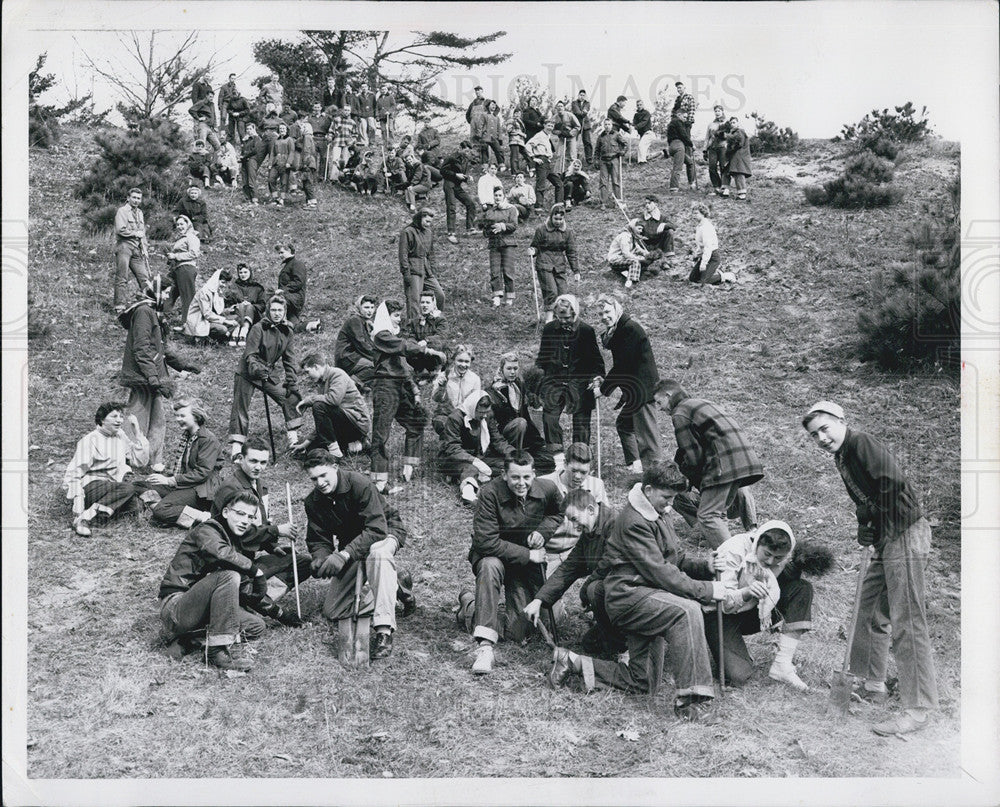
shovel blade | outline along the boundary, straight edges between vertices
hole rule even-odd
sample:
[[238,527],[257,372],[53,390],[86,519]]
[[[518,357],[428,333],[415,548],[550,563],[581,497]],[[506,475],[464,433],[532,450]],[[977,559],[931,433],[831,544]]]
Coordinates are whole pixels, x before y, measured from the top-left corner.
[[359,617],[355,626],[355,631],[353,639],[353,658],[355,667],[366,668],[370,665],[370,617]]
[[831,681],[831,688],[828,700],[827,711],[832,714],[846,715],[851,701],[853,680],[850,675],[841,671],[836,671]]
[[355,623],[351,618],[339,619],[337,623],[338,643],[338,660],[342,666],[349,668],[354,666],[354,649],[356,638],[354,627]]

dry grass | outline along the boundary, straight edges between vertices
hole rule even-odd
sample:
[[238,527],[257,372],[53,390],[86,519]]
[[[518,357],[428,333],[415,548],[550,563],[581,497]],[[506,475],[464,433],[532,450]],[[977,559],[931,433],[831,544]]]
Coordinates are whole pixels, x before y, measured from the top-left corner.
[[[542,643],[499,648],[496,672],[482,681],[470,676],[470,642],[456,628],[451,609],[459,588],[473,582],[466,559],[472,516],[457,505],[454,491],[427,470],[396,499],[417,535],[401,554],[401,565],[413,571],[420,608],[400,626],[394,656],[364,673],[347,673],[337,665],[320,611],[321,584],[306,583],[303,602],[310,623],[299,631],[273,627],[256,647],[256,668],[248,677],[224,678],[194,661],[170,662],[155,647],[157,585],[181,535],[124,519],[84,540],[69,531],[69,513],[58,487],[64,465],[99,401],[122,395],[115,382],[124,334],[98,304],[109,298],[110,241],[81,234],[67,184],[87,165],[87,133],[68,131],[59,154],[31,154],[31,289],[38,314],[56,323],[50,339],[31,343],[30,389],[29,698],[29,772],[32,777],[851,776],[951,776],[957,773],[959,742],[958,388],[946,377],[884,375],[851,358],[855,315],[872,273],[897,256],[903,228],[922,199],[941,190],[940,161],[957,168],[957,153],[941,150],[928,171],[917,156],[901,165],[898,177],[908,196],[899,208],[849,214],[808,207],[788,172],[760,170],[749,204],[717,203],[717,220],[726,260],[741,271],[734,290],[700,289],[663,277],[638,285],[631,306],[651,335],[662,374],[680,377],[688,389],[724,405],[742,422],[769,472],[756,489],[762,516],[786,518],[799,534],[834,544],[841,568],[817,583],[815,629],[800,651],[801,674],[814,690],[801,696],[765,680],[770,651],[759,638],[750,646],[760,668],[752,684],[726,695],[721,728],[677,725],[670,714],[670,688],[653,700],[608,693],[551,692],[542,685],[549,655]],[[876,738],[866,726],[878,713],[867,706],[843,722],[825,719],[826,681],[841,659],[857,554],[850,503],[831,462],[811,447],[797,420],[802,409],[821,396],[840,400],[859,427],[873,430],[892,444],[938,525],[930,573],[930,615],[945,703],[934,725],[908,742]],[[332,350],[338,325],[357,293],[401,294],[394,237],[409,217],[398,201],[366,200],[323,187],[319,211],[246,209],[229,190],[207,194],[218,235],[202,263],[202,274],[248,257],[267,286],[277,275],[272,244],[290,238],[311,265],[308,310],[323,317],[329,328],[311,343]],[[514,313],[490,311],[484,239],[475,234],[454,248],[440,239],[440,263],[453,333],[478,348],[476,370],[489,379],[500,352],[517,346],[526,362],[534,353],[533,305],[523,250]],[[573,211],[569,222],[581,238],[584,301],[620,285],[602,266],[607,243],[622,224],[620,214],[587,209]],[[179,385],[208,403],[213,429],[225,434],[236,353],[224,348],[181,348],[206,366],[202,375]],[[837,146],[810,142],[792,154],[757,165],[787,165],[812,174],[837,157]],[[665,165],[626,169],[626,193],[634,208],[647,190],[665,194]],[[694,232],[688,194],[663,199],[679,223],[679,265],[686,269]],[[620,504],[624,477],[610,410],[603,423],[607,482]],[[291,480],[296,503],[309,491],[304,475],[285,460],[268,473],[272,490]],[[574,641],[584,627],[573,591],[563,635]],[[264,426],[260,400],[255,401],[257,429]]]

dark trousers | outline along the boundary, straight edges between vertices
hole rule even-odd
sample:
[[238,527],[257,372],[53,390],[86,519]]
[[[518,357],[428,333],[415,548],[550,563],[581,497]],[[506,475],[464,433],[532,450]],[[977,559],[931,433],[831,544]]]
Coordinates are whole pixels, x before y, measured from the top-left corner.
[[498,295],[502,292],[509,294],[514,294],[513,266],[514,262],[514,248],[510,246],[489,249],[490,279],[491,289],[494,295]]
[[177,301],[180,300],[180,318],[182,322],[186,320],[191,302],[195,294],[197,274],[196,265],[188,263],[173,267],[170,273],[170,277],[172,285],[170,294],[164,305],[164,316],[169,315]]
[[645,238],[645,245],[650,251],[655,250],[659,250],[664,253],[670,253],[674,252],[674,242],[673,229],[666,227],[663,231],[652,237]]
[[290,169],[276,166],[272,166],[268,172],[267,178],[268,190],[273,199],[279,198],[279,193],[282,200],[289,189],[291,173]]
[[259,169],[259,165],[256,159],[251,157],[241,163],[242,190],[247,201],[253,201],[256,194],[256,179]]
[[480,142],[481,158],[481,162],[485,165],[490,163],[490,152],[492,152],[495,158],[494,162],[501,168],[504,164],[504,154],[500,141],[495,139]]
[[584,159],[587,164],[592,164],[593,160],[593,152],[592,129],[582,129],[579,136],[581,138],[583,147]]
[[717,189],[721,188],[723,184],[721,172],[721,169],[725,161],[725,148],[710,148],[707,150],[708,158],[708,166],[710,181],[713,187]]
[[515,417],[502,427],[502,432],[505,440],[520,451],[527,451],[535,460],[534,466],[537,475],[545,475],[555,470],[554,457],[536,427],[523,417]]
[[139,245],[126,241],[121,241],[116,245],[114,265],[114,279],[113,283],[114,293],[113,301],[115,306],[126,304],[128,298],[128,276],[130,272],[134,277],[140,291],[144,289],[149,278],[147,261]]
[[228,115],[225,124],[229,138],[229,142],[233,143],[236,147],[241,143],[246,131],[246,124],[242,116],[236,117],[232,115]]
[[531,216],[532,208],[526,205],[523,205],[519,203],[513,203],[518,212],[518,221],[521,222],[527,221]]
[[307,201],[315,200],[315,184],[316,169],[302,169],[299,173],[301,187],[305,195]]
[[472,567],[476,577],[475,596],[475,626],[473,632],[473,637],[497,642],[501,634],[499,607],[501,589],[505,596],[505,623],[502,631],[504,638],[514,641],[520,641],[526,636],[529,624],[523,613],[523,609],[532,599],[544,582],[543,565],[534,563],[525,564],[506,564],[497,557],[488,556],[478,560]]
[[190,527],[193,522],[192,518],[194,511],[205,512],[210,511],[211,501],[200,497],[195,487],[175,488],[163,486],[148,486],[160,494],[162,498],[151,510],[151,523],[160,526],[173,526]]
[[725,483],[721,485],[707,486],[702,490],[679,493],[674,499],[673,509],[685,519],[689,526],[697,526],[699,537],[711,547],[715,549],[731,536],[726,520],[740,518],[743,529],[749,531],[757,526],[757,516],[755,500],[748,486],[740,486],[736,483]]
[[522,144],[510,144],[509,149],[509,166],[512,176],[526,171],[529,162],[525,148]]
[[313,404],[312,408],[315,427],[315,434],[310,441],[310,448],[325,448],[336,442],[345,454],[348,450],[349,443],[357,441],[362,442],[368,438],[367,431],[363,428],[338,405],[324,401],[320,401]]
[[692,153],[687,149],[682,141],[674,140],[669,142],[669,153],[672,159],[672,163],[669,188],[673,190],[680,188],[680,178],[682,171],[686,169],[686,175],[689,185],[693,186],[696,182],[696,171]]
[[549,182],[549,176],[555,176],[551,174],[551,163],[550,159],[546,157],[537,158],[534,164],[535,172],[535,183],[536,207],[540,207],[546,210],[550,205],[546,205],[546,193]]
[[703,285],[708,284],[717,284],[721,282],[720,268],[721,264],[720,250],[716,249],[712,254],[709,259],[705,269],[701,270],[701,254],[694,258],[692,270],[689,276],[689,281],[699,283]]
[[255,389],[259,388],[280,407],[284,417],[286,429],[291,431],[301,427],[302,418],[295,408],[296,400],[287,396],[283,387],[268,380],[261,382],[252,383],[237,372],[234,376],[233,401],[229,426],[229,441],[242,444],[247,437],[249,425],[249,409]]
[[239,607],[240,574],[234,570],[220,570],[206,575],[185,592],[168,595],[161,604],[162,637],[168,642],[179,636],[206,627],[206,646],[230,646],[237,642],[241,633],[249,640],[258,638],[266,631],[263,618]]
[[454,233],[456,222],[456,203],[460,202],[466,209],[466,229],[473,229],[477,212],[476,202],[469,194],[463,183],[457,183],[445,178],[443,185],[445,199],[447,232]]
[[[258,556],[254,561],[263,572],[266,578],[273,578],[282,582],[289,589],[293,589],[295,578],[292,568],[293,557],[290,551],[288,555],[281,556],[264,553]],[[308,552],[297,552],[295,557],[300,584],[311,576],[311,557]]]
[[583,176],[576,174],[563,179],[564,198],[567,198],[575,204],[579,204],[585,201],[589,195],[589,188],[586,180]]
[[604,645],[613,652],[620,653],[627,649],[627,639],[612,623],[606,609],[605,598],[605,585],[604,580],[593,580],[580,589],[581,603],[592,612],[598,630]]
[[546,385],[543,397],[543,426],[545,441],[552,452],[561,452],[564,448],[564,436],[559,420],[563,411],[571,407],[577,410],[572,413],[572,442],[582,442],[589,445],[591,434],[591,419],[592,409],[582,407],[578,399],[583,393],[570,390],[568,384],[556,384]]
[[375,378],[373,386],[372,407],[373,413],[371,469],[377,481],[387,481],[389,465],[387,447],[392,421],[396,420],[404,430],[405,436],[402,463],[413,466],[419,465],[423,441],[423,434],[427,424],[427,413],[415,400],[414,395],[407,382],[393,378]]
[[584,679],[588,688],[597,683],[631,692],[655,694],[661,681],[665,651],[673,673],[677,696],[698,695],[712,697],[714,693],[710,656],[705,638],[703,614],[699,602],[658,589],[638,585],[625,596],[605,601],[613,626],[626,634],[629,654],[628,665],[584,657]]
[[620,412],[616,420],[616,428],[622,445],[625,463],[630,464],[637,460],[641,460],[643,468],[647,468],[660,458],[659,434],[655,413],[655,404],[651,403],[639,407],[634,413],[626,413],[625,408]]
[[446,300],[443,288],[438,280],[434,275],[428,274],[420,275],[411,273],[403,276],[403,281],[406,304],[406,316],[409,323],[420,319],[419,297],[425,288],[434,292],[438,309],[443,311]]
[[117,512],[134,509],[136,492],[135,486],[129,481],[117,482],[111,479],[97,479],[88,483],[84,488],[84,510],[93,507],[97,518],[109,518]]
[[[727,683],[736,686],[744,684],[751,678],[753,671],[753,662],[742,636],[757,634],[761,629],[757,608],[753,606],[749,610],[734,614],[723,614],[723,650]],[[813,596],[813,588],[810,582],[797,578],[789,578],[782,574],[778,578],[781,593],[772,615],[772,625],[776,626],[783,621],[783,629],[787,631],[802,631],[811,629],[811,607]],[[713,670],[718,677],[719,637],[717,615],[709,612],[704,618],[706,638],[713,660]]]

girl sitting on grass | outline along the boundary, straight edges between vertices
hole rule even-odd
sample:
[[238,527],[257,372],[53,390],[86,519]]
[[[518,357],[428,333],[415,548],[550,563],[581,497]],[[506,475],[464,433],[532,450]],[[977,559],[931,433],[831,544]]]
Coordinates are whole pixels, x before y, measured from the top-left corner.
[[[834,560],[828,547],[807,542],[797,544],[791,529],[784,521],[771,520],[750,533],[734,536],[720,545],[717,552],[726,565],[720,576],[725,589],[725,597],[721,602],[723,613],[723,650],[727,683],[737,686],[747,683],[753,672],[753,662],[742,637],[764,631],[778,632],[778,650],[768,673],[769,678],[789,685],[798,691],[807,691],[808,685],[800,679],[791,660],[801,638],[811,627],[812,584],[800,578],[804,572],[819,577],[830,569]],[[709,647],[718,669],[719,641],[717,619],[712,615],[705,618],[704,624]]]

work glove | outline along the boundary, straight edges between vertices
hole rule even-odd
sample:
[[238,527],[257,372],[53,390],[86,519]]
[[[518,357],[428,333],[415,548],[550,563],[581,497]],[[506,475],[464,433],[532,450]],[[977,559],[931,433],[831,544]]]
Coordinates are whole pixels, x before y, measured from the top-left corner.
[[339,553],[334,553],[326,558],[319,570],[317,576],[323,578],[338,576],[347,564],[347,560]]
[[857,538],[859,544],[866,547],[874,545],[877,537],[876,529],[870,525],[858,525]]

